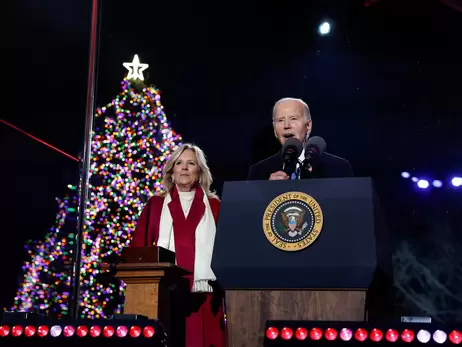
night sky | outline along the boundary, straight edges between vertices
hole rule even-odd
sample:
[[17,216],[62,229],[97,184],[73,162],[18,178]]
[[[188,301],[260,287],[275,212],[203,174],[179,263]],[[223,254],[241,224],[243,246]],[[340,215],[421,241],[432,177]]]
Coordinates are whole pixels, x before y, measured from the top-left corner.
[[[271,3],[266,1],[200,2],[184,1],[103,0],[98,61],[97,105],[104,105],[119,93],[120,82],[127,72],[121,63],[131,61],[136,53],[143,63],[148,63],[148,81],[161,90],[163,104],[174,129],[188,142],[194,142],[205,150],[219,193],[224,180],[244,180],[249,165],[277,152],[278,144],[272,133],[271,110],[275,101],[286,96],[301,97],[310,105],[313,121],[313,135],[322,136],[327,142],[329,152],[349,159],[357,176],[373,176],[384,203],[392,233],[413,240],[419,231],[425,229],[425,216],[436,211],[449,215],[458,240],[462,242],[462,192],[444,187],[439,191],[419,192],[399,176],[401,171],[446,181],[452,174],[462,176],[462,114],[460,105],[462,92],[462,13],[436,0],[383,0],[366,7],[362,1],[288,1]],[[15,85],[14,102],[5,100],[1,118],[74,156],[82,150],[85,115],[91,0],[45,1],[17,0],[15,63],[7,68],[8,83]],[[40,239],[53,223],[56,208],[54,197],[62,194],[67,184],[78,180],[78,163],[2,124],[0,130],[3,192],[1,196],[3,217],[2,232],[9,242],[3,242],[0,251],[2,261],[10,264],[5,279],[8,284],[2,289],[1,304],[6,305],[13,296],[20,271],[23,244],[28,238]],[[333,32],[327,36],[319,36],[316,28],[324,19],[331,22]]]

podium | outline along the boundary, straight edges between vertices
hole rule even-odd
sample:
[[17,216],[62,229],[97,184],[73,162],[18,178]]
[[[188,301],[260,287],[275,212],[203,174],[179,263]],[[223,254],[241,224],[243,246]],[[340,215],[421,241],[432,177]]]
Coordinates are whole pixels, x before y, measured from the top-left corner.
[[145,316],[149,319],[159,319],[169,336],[173,336],[177,339],[184,336],[184,318],[181,313],[181,308],[176,306],[177,299],[182,297],[182,293],[188,290],[188,282],[182,277],[190,273],[175,265],[174,253],[162,248],[154,247],[130,247],[123,251],[121,262],[115,265],[115,277],[126,283],[124,309],[124,314]]
[[226,307],[229,346],[263,346],[265,322],[271,320],[365,321],[369,313],[368,306],[375,302],[384,302],[383,297],[373,297],[374,288],[384,288],[390,283],[392,270],[388,236],[378,198],[370,178],[337,178],[301,180],[228,182],[224,184],[221,206],[212,262],[212,267],[226,294]]

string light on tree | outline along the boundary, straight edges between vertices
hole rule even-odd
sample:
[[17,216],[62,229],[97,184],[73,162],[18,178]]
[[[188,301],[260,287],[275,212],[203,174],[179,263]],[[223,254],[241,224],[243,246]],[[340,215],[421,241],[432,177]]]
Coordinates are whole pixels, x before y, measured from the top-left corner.
[[126,78],[129,80],[135,80],[140,79],[138,80],[144,81],[144,77],[143,72],[150,66],[147,64],[143,64],[141,63],[137,54],[135,54],[135,55],[132,62],[131,63],[127,62],[123,63],[123,66],[129,71]]
[[[98,108],[96,112],[95,129],[92,139],[92,147],[89,186],[89,199],[83,236],[81,271],[81,318],[102,318],[112,314],[121,312],[124,285],[102,270],[103,259],[119,254],[129,243],[138,217],[148,198],[161,189],[161,175],[163,165],[171,154],[181,143],[182,137],[174,131],[169,124],[161,103],[159,90],[153,87],[140,86],[140,81],[134,81],[130,73],[121,83],[122,90],[118,96],[105,106]],[[71,259],[77,219],[78,196],[76,186],[69,186],[69,192],[64,199],[58,199],[58,211],[55,224],[43,241],[29,243],[26,247],[29,258],[23,266],[24,278],[17,292],[12,310],[17,311],[46,313],[52,316],[62,317],[67,315],[71,278],[71,270],[67,265]],[[139,58],[135,55],[131,72],[139,80],[143,78],[142,72],[147,68],[147,64],[139,64]]]

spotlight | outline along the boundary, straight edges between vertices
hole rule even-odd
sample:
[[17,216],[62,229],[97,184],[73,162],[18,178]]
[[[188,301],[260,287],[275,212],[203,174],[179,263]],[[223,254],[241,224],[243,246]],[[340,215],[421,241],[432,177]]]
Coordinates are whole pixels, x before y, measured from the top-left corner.
[[429,182],[427,180],[423,180],[421,179],[417,182],[417,186],[420,188],[425,189],[429,187]]
[[443,185],[442,181],[438,180],[434,180],[432,183],[432,185],[436,188],[441,188]]
[[327,22],[322,22],[324,23],[320,24],[318,30],[319,34],[324,35],[325,35],[329,34],[331,29],[331,25]]
[[451,182],[453,186],[458,187],[462,186],[462,177],[454,177]]

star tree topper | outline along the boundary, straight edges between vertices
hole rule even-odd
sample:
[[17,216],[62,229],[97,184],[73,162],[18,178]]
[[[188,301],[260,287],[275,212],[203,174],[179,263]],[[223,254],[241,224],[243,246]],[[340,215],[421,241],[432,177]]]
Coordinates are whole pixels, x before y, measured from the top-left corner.
[[131,63],[127,62],[123,63],[123,65],[129,72],[127,76],[127,79],[138,79],[144,82],[144,78],[143,71],[147,69],[150,66],[147,64],[143,64],[141,63],[137,54],[136,53],[133,60]]

